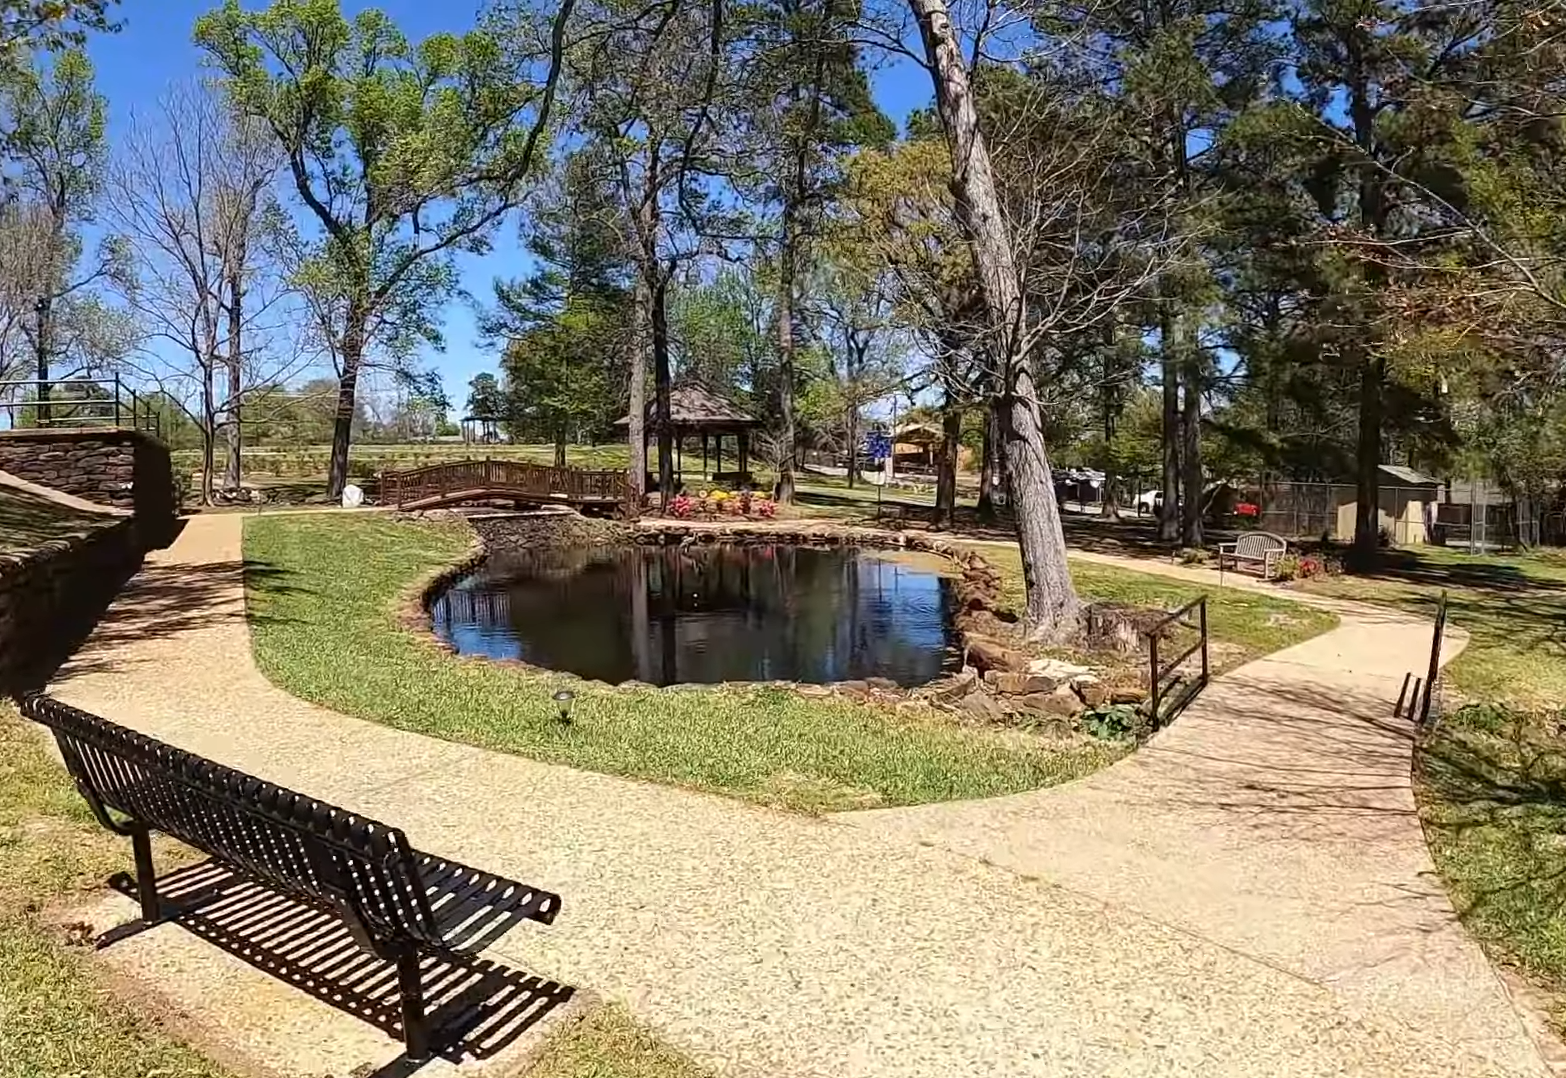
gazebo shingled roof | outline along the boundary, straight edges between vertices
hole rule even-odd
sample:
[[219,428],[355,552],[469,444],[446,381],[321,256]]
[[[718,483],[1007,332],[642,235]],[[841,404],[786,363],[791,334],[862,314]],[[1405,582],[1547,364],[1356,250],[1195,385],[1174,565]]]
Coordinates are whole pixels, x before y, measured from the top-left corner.
[[[698,382],[690,381],[671,387],[671,423],[675,430],[696,433],[704,431],[734,433],[762,426],[760,421],[730,401]],[[650,393],[647,408],[648,429],[655,428],[656,401]],[[629,427],[629,414],[616,421],[616,426]]]

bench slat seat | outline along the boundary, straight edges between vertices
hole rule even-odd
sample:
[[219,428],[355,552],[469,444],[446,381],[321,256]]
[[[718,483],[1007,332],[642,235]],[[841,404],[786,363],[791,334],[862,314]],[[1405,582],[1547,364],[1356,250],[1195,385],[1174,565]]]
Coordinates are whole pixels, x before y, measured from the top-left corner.
[[1281,537],[1267,532],[1247,532],[1232,542],[1218,543],[1218,561],[1220,569],[1228,565],[1237,569],[1244,565],[1258,566],[1264,579],[1273,579],[1277,563],[1287,553],[1287,541]]
[[489,946],[523,918],[552,924],[561,906],[558,895],[413,849],[401,829],[264,781],[36,693],[22,700],[23,714],[51,730],[77,788],[101,825],[132,840],[143,923],[154,924],[164,918],[151,857],[150,832],[159,831],[206,853],[246,878],[341,919],[360,948],[397,964],[408,1059],[427,1059],[431,1041],[425,1020],[419,958],[424,953],[473,954]]

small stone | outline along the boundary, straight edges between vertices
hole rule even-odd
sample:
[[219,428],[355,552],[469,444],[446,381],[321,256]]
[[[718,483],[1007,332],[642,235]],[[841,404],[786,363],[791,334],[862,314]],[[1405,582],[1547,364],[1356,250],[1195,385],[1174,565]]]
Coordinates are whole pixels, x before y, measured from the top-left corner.
[[1052,678],[1059,682],[1068,682],[1079,676],[1091,674],[1092,669],[1052,658],[1029,661],[1026,668],[1029,673]]
[[1095,680],[1089,681],[1073,682],[1073,687],[1078,697],[1089,707],[1097,707],[1108,701],[1110,694],[1106,688]]
[[1058,693],[1044,694],[1032,694],[1021,699],[1022,706],[1030,713],[1061,717],[1074,717],[1082,711],[1082,705],[1075,695],[1068,692],[1065,696]]
[[887,692],[896,692],[900,690],[900,686],[894,681],[888,678],[882,677],[870,677],[865,680],[869,688]]
[[800,695],[807,698],[818,699],[830,697],[833,693],[831,687],[818,684],[801,684],[796,687],[796,692]]
[[987,685],[993,687],[998,687],[1004,672],[997,669],[989,669],[984,672],[983,677],[983,682]]
[[1139,688],[1127,688],[1117,688],[1110,693],[1109,702],[1113,704],[1128,704],[1132,705],[1144,703],[1147,696],[1146,691]]
[[934,687],[927,693],[930,699],[943,703],[955,703],[966,697],[976,690],[979,683],[977,673],[971,669],[967,669],[945,682]]
[[1054,692],[1058,684],[1055,679],[1040,675],[1012,672],[998,675],[996,687],[999,692],[1010,695],[1024,695]]
[[1007,709],[995,698],[983,693],[974,693],[964,698],[960,706],[962,710],[973,717],[989,721],[1002,721],[1005,717]]

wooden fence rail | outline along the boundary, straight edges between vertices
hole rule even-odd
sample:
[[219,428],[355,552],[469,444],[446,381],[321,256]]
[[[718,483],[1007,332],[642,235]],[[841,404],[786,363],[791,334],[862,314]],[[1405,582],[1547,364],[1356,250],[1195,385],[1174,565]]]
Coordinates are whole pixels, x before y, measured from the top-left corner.
[[520,461],[484,459],[435,464],[413,469],[384,472],[381,478],[381,501],[405,509],[431,508],[438,505],[490,499],[514,499],[542,503],[561,503],[582,506],[629,506],[632,500],[629,479],[624,470],[594,470],[549,466]]

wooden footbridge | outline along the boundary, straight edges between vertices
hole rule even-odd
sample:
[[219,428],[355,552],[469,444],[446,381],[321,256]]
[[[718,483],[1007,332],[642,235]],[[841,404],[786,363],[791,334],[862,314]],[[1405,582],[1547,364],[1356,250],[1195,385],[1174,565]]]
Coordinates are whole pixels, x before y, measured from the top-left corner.
[[505,500],[541,504],[563,504],[583,508],[600,508],[625,511],[631,504],[632,497],[628,474],[623,470],[594,470],[550,466],[514,460],[470,459],[399,471],[387,471],[381,475],[381,501],[402,510],[419,510],[466,503]]

